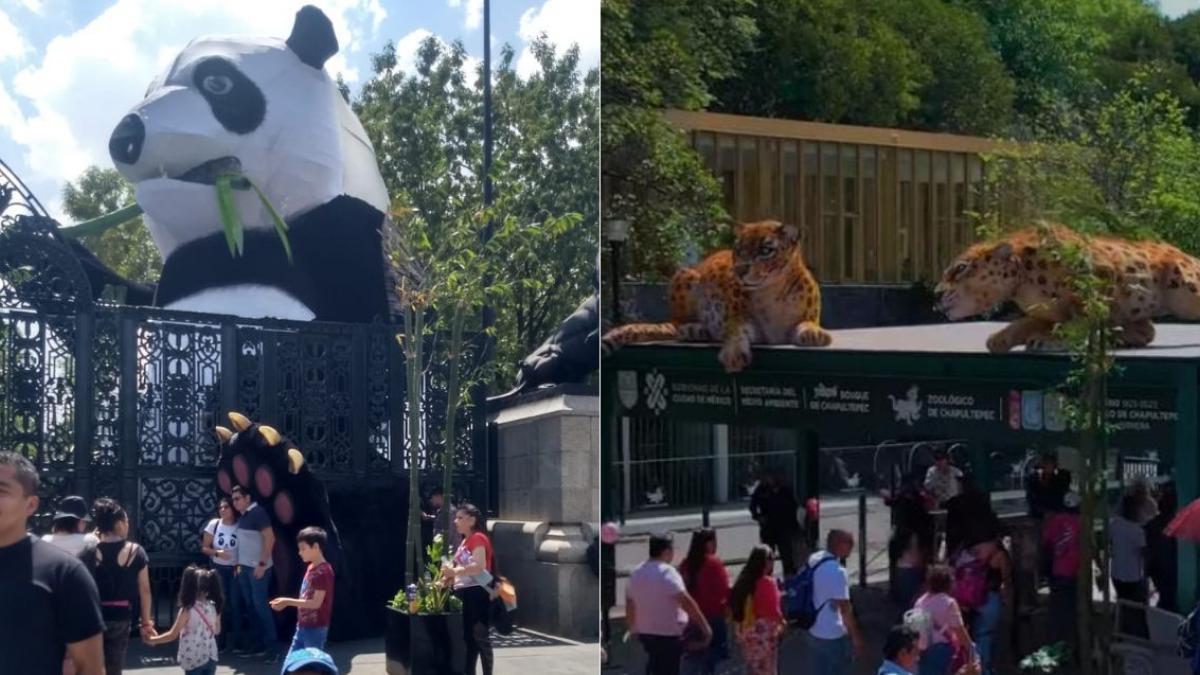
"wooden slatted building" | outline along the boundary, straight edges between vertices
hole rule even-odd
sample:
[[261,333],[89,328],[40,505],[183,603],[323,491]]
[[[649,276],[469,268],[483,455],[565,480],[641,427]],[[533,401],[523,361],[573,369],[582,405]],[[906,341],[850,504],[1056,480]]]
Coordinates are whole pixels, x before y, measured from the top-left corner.
[[725,208],[736,221],[775,218],[800,225],[805,235],[805,257],[822,283],[897,284],[936,280],[946,265],[975,237],[969,213],[979,210],[978,196],[983,177],[981,154],[995,148],[995,140],[967,136],[672,110],[664,112],[668,120],[688,133],[694,149],[722,183]]

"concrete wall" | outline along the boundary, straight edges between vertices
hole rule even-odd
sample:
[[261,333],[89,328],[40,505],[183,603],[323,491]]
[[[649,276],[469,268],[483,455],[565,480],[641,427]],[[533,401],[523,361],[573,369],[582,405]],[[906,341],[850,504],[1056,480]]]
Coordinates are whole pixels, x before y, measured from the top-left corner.
[[595,394],[570,388],[532,393],[493,415],[498,437],[497,455],[499,474],[499,517],[490,524],[500,572],[509,578],[517,588],[519,605],[515,619],[520,626],[573,639],[596,640],[599,632],[599,581],[587,562],[587,548],[597,535],[599,512],[599,402]]

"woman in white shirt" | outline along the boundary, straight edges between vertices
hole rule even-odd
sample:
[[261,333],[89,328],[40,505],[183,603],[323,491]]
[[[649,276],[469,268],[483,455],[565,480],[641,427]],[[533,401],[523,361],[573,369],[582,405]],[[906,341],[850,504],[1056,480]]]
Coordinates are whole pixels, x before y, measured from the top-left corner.
[[212,567],[219,576],[226,598],[221,624],[226,628],[218,638],[222,648],[238,645],[242,612],[240,606],[240,598],[235,577],[237,566],[237,535],[238,515],[229,497],[220,497],[218,504],[218,516],[207,523],[203,532],[202,552],[210,557]]

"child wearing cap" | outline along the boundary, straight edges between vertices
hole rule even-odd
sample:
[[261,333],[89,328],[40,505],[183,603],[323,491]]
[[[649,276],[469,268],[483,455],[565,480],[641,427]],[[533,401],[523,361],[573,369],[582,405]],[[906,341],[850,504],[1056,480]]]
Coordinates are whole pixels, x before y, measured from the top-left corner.
[[312,648],[305,648],[291,651],[285,661],[282,672],[291,675],[339,675],[339,671],[330,655],[320,649]]

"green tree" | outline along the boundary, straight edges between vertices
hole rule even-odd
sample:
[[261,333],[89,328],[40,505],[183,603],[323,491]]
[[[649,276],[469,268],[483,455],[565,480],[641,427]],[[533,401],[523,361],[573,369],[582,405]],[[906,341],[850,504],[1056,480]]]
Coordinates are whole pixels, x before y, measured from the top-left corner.
[[1200,10],[1196,10],[1178,18],[1170,24],[1170,30],[1172,37],[1172,46],[1174,50],[1176,60],[1183,64],[1192,80],[1200,80]]
[[[127,279],[154,284],[159,278],[162,268],[162,259],[151,239],[141,216],[96,235],[85,235],[79,240],[108,267]],[[135,201],[133,186],[116,170],[90,166],[75,181],[66,183],[62,192],[64,212],[75,221],[85,221],[110,213]]]
[[742,53],[735,73],[714,87],[717,109],[728,112],[880,126],[895,126],[919,108],[919,89],[930,79],[930,71],[907,41],[869,3],[838,0],[759,0],[755,9],[755,47]]
[[728,112],[878,126],[900,126],[984,134],[1001,130],[1010,122],[1014,86],[999,56],[990,46],[987,25],[978,14],[942,0],[758,0],[755,13],[757,32],[754,48],[742,56],[736,75],[716,86],[717,108]]
[[[451,480],[457,462],[453,452],[460,409],[465,407],[471,387],[489,379],[500,363],[479,361],[472,352],[472,345],[466,330],[485,303],[500,307],[509,306],[521,283],[503,275],[511,251],[536,251],[550,247],[579,223],[579,214],[551,217],[541,223],[523,223],[514,216],[506,198],[501,198],[491,210],[474,209],[461,201],[453,203],[437,231],[415,211],[401,207],[393,210],[393,224],[387,233],[389,258],[398,283],[394,291],[404,311],[405,330],[396,337],[405,354],[408,392],[424,391],[427,373],[437,363],[447,367],[445,427],[440,439],[431,439],[421,431],[426,429],[426,411],[420,405],[408,405],[408,443],[410,475],[409,517],[406,570],[419,571],[419,470],[422,457],[430,455],[434,442],[441,446],[442,487],[446,495],[452,494]],[[496,227],[493,237],[485,243],[478,234],[490,219]],[[449,510],[444,511],[443,527],[449,532]]]
[[[498,216],[529,224],[572,213],[581,217],[533,249],[505,249],[497,276],[518,285],[496,309],[496,359],[505,369],[496,385],[508,386],[516,363],[539,343],[590,291],[596,251],[597,210],[595,166],[598,160],[598,71],[579,75],[577,48],[558,56],[544,38],[532,44],[539,70],[526,79],[515,75],[513,49],[505,47],[493,73],[494,153],[492,176],[495,194],[505,206]],[[420,215],[435,251],[457,215],[453,204],[482,204],[482,93],[478,72],[472,84],[466,76],[466,54],[461,44],[446,45],[429,38],[418,49],[413,73],[401,72],[393,44],[374,57],[375,73],[353,105],[375,146],[380,166],[394,202]]]
[[1064,222],[1081,231],[1139,238],[1162,238],[1192,253],[1200,253],[1200,141],[1185,121],[1185,108],[1169,92],[1154,92],[1146,84],[1147,76],[1137,75],[1125,89],[1092,111],[1064,111],[1036,128],[1037,142],[1008,148],[986,157],[988,230],[1027,225],[1031,219],[1042,217]]
[[599,118],[599,71],[593,68],[580,78],[578,49],[573,47],[557,58],[551,44],[539,38],[530,45],[539,68],[528,79],[519,78],[513,68],[514,52],[506,45],[502,51],[493,92],[496,117],[493,166],[495,189],[507,202],[504,213],[526,223],[538,223],[570,213],[577,216],[566,229],[541,241],[537,246],[510,247],[497,274],[508,280],[519,280],[502,310],[512,316],[497,322],[500,363],[510,366],[537,347],[582,300],[592,294],[598,242],[599,209],[596,171],[600,161]]
[[602,0],[602,115],[604,122],[600,168],[605,190],[605,217],[631,220],[631,272],[652,278],[671,275],[688,249],[712,247],[725,232],[719,184],[688,145],[685,135],[665,121],[660,112],[663,107],[697,111],[713,102],[712,83],[732,77],[739,54],[750,47],[756,30],[749,12],[754,6],[746,0],[718,0],[713,2]]
[[900,122],[904,127],[985,135],[1007,131],[1012,122],[1015,85],[998,53],[991,47],[986,23],[981,16],[957,5],[939,0],[901,0],[894,2],[873,0],[877,7],[881,5],[889,24],[898,35],[904,36],[918,60],[929,73],[928,79],[918,86],[915,94],[920,104]]
[[1008,71],[1015,81],[1015,105],[1018,113],[1031,118],[1060,103],[1082,101],[1095,93],[1097,83],[1091,66],[1106,44],[1107,38],[1103,25],[1103,0],[969,0],[965,4],[983,16],[989,28],[989,39],[1002,58]]

